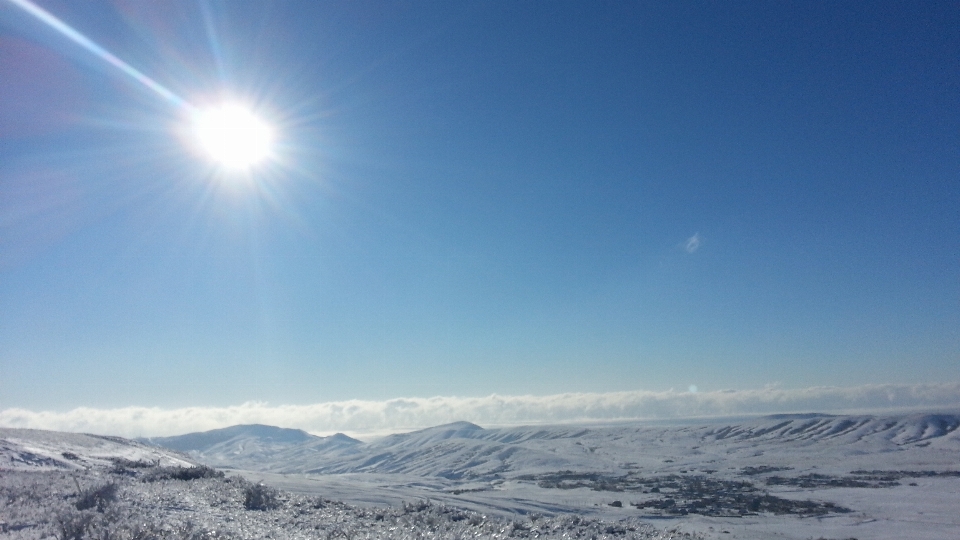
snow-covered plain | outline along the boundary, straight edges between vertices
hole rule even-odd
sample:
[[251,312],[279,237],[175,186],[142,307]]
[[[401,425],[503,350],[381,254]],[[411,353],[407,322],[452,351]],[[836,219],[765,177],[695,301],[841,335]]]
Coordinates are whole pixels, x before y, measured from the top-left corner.
[[[212,508],[236,510],[238,493],[259,481],[283,490],[288,501],[281,512],[308,506],[319,497],[346,502],[338,507],[363,524],[368,516],[434,516],[416,524],[457,535],[445,515],[484,516],[487,529],[472,529],[472,537],[605,535],[609,537],[692,534],[704,538],[885,539],[960,538],[960,412],[884,415],[786,415],[666,424],[635,423],[601,426],[545,426],[487,429],[463,422],[363,442],[341,435],[317,437],[301,431],[261,426],[243,426],[148,441],[177,451],[131,443],[119,452],[127,459],[175,464],[177,460],[196,461],[241,475],[228,489],[223,479],[203,479],[167,491],[208,484],[221,486]],[[60,436],[71,451],[51,442],[48,449],[22,434],[29,430],[0,430],[0,469],[65,471],[77,469],[78,460],[61,458],[64,451],[79,455],[79,439],[87,436],[36,432],[55,442]],[[431,501],[419,514],[409,512],[411,501]],[[28,450],[35,458],[9,458],[18,448]],[[376,531],[383,517],[355,530]],[[43,462],[43,457],[64,462],[58,466]],[[587,520],[573,525],[572,515]]]

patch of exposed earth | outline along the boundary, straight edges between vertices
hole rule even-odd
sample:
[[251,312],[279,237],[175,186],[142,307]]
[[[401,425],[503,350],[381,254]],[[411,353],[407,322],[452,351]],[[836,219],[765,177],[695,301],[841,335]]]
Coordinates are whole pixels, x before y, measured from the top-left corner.
[[[793,476],[772,475],[770,473],[788,471],[789,467],[760,466],[743,468],[740,472],[741,480],[714,478],[707,474],[677,474],[646,476],[633,472],[621,475],[567,471],[519,476],[516,480],[534,483],[544,489],[570,489],[587,488],[595,491],[622,492],[635,498],[627,503],[642,511],[645,516],[683,516],[691,514],[716,517],[739,517],[765,513],[777,515],[818,516],[849,513],[852,509],[827,501],[784,498],[770,493],[755,481],[761,481],[763,486],[785,486],[802,489],[843,488],[887,488],[901,485],[901,480],[916,478],[960,477],[960,471],[911,471],[857,470],[845,475],[835,475],[812,473]],[[622,507],[624,501],[616,500],[611,505]]]

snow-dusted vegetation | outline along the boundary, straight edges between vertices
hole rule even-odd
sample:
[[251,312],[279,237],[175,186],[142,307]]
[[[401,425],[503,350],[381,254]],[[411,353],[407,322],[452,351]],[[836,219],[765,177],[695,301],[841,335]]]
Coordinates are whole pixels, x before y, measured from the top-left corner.
[[250,482],[238,476],[226,477],[207,468],[117,467],[82,470],[5,470],[0,478],[0,533],[4,538],[73,540],[224,539],[412,539],[416,538],[457,539],[556,538],[678,539],[696,537],[676,530],[659,530],[635,520],[608,522],[574,516],[544,517],[532,514],[511,519],[493,517],[418,500],[393,507],[360,507],[315,496],[292,494]]

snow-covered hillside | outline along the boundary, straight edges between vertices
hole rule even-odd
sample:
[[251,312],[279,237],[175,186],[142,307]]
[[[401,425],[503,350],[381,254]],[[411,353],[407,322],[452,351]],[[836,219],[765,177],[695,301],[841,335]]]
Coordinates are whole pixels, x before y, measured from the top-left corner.
[[568,469],[619,474],[640,469],[668,473],[734,459],[746,467],[755,462],[759,466],[839,467],[838,473],[847,468],[847,457],[858,456],[863,467],[875,461],[876,467],[933,464],[948,466],[957,463],[955,456],[960,449],[960,414],[916,414],[896,416],[777,415],[733,422],[717,421],[685,425],[653,426],[641,423],[601,427],[549,426],[485,429],[465,421],[387,437],[366,444],[340,434],[324,438],[307,435],[277,442],[275,436],[261,426],[240,426],[206,433],[230,435],[209,439],[209,444],[186,444],[201,439],[205,433],[155,439],[156,444],[190,452],[191,456],[210,465],[280,473],[342,474],[347,473],[410,474],[460,480],[492,480]]
[[41,470],[81,470],[96,466],[110,466],[117,462],[147,462],[165,466],[192,466],[196,463],[180,453],[117,437],[43,431],[39,430],[0,428],[0,470],[36,471]]
[[703,536],[659,529],[634,517],[609,522],[572,515],[551,517],[535,515],[500,518],[411,498],[403,504],[375,508],[350,505],[321,496],[290,493],[190,463],[170,452],[118,438],[29,430],[2,429],[0,439],[0,538],[23,540],[59,539],[167,540],[257,540],[271,538],[294,540],[342,538],[400,540],[417,538],[495,540],[510,538],[584,538],[630,540],[692,540]]
[[782,415],[736,420],[718,420],[668,425],[638,423],[604,426],[545,426],[487,429],[463,421],[363,443],[351,439],[335,445],[330,437],[281,446],[259,461],[248,454],[232,455],[215,447],[194,450],[190,455],[199,461],[245,469],[244,476],[304,493],[320,493],[360,504],[395,504],[415,496],[488,514],[542,513],[548,515],[580,514],[612,519],[640,516],[646,519],[668,519],[708,535],[726,529],[736,538],[764,538],[774,531],[788,538],[940,538],[960,530],[960,519],[953,509],[960,506],[960,413],[873,415]]

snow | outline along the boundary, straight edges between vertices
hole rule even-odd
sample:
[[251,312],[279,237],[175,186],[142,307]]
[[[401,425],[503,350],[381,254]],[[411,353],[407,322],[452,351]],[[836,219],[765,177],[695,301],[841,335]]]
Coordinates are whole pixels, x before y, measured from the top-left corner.
[[[12,462],[14,470],[77,469],[80,464],[108,463],[111,451],[132,460],[193,461],[228,469],[252,482],[264,482],[296,497],[338,499],[354,509],[401,508],[406,501],[428,500],[439,507],[471,511],[492,519],[512,520],[541,515],[558,519],[575,515],[608,523],[646,522],[662,530],[695,532],[706,538],[864,539],[941,538],[960,536],[960,412],[943,412],[895,415],[782,415],[754,418],[704,420],[673,425],[636,423],[601,426],[544,426],[486,429],[464,421],[363,443],[345,436],[277,436],[276,427],[238,426],[207,440],[192,433],[189,458],[176,452],[117,439],[24,430],[0,430],[0,469]],[[25,458],[26,453],[58,462],[36,464]],[[175,446],[185,441],[172,436],[163,442]],[[78,455],[79,461],[62,458],[65,451]]]
[[[855,471],[903,471],[947,473],[960,471],[960,414],[950,413],[896,415],[780,415],[731,421],[722,419],[674,425],[635,423],[607,426],[544,426],[486,429],[467,423],[452,424],[353,445],[347,453],[341,449],[307,455],[287,448],[259,464],[244,463],[244,476],[301,493],[324,494],[357,504],[372,505],[396,504],[414,497],[503,516],[537,512],[548,515],[577,514],[613,519],[639,515],[638,508],[629,505],[655,499],[656,495],[635,492],[597,491],[588,487],[552,490],[520,477],[570,471],[597,473],[615,477],[631,474],[644,478],[700,476],[727,482],[749,481],[770,495],[783,499],[833,504],[852,511],[816,516],[762,514],[731,518],[695,515],[645,518],[732,538],[860,538],[947,537],[960,531],[960,520],[947,509],[960,508],[959,477],[901,477],[894,487],[853,488],[824,485],[811,489],[789,484],[807,477],[841,485],[866,478],[850,474]],[[619,499],[621,508],[609,506]]]
[[113,465],[113,459],[119,458],[134,461],[145,461],[156,462],[165,466],[190,466],[196,464],[187,457],[171,451],[116,437],[22,429],[0,428],[0,470],[74,470],[85,469],[95,465],[102,466]]

